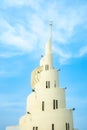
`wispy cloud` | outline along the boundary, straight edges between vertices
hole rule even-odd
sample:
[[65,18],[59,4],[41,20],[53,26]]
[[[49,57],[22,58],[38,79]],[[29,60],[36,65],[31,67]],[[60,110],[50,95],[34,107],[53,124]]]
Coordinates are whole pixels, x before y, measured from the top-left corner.
[[81,111],[81,107],[82,108],[86,109],[87,103],[87,97],[83,97],[83,98],[78,96],[72,97],[74,96],[70,97],[72,96],[67,96],[67,102],[69,106],[71,105],[72,107],[72,104],[76,106],[78,106],[78,109],[79,107]]
[[[30,51],[34,49],[37,39],[37,38],[34,33],[32,34],[23,27],[24,26],[17,24],[19,25],[13,26],[12,26],[8,23],[6,22],[8,21],[2,20],[1,24],[4,29],[4,31],[2,28],[2,31],[0,39],[1,43],[11,46],[18,48],[19,50],[26,51]],[[33,42],[34,41],[36,42]]]
[[[11,76],[15,77],[13,76],[18,75],[18,71],[17,73],[14,69],[10,70],[6,70],[0,69],[0,77],[13,77]],[[9,64],[9,66],[10,66],[10,65]]]
[[0,53],[0,57],[4,58],[8,58],[20,55],[22,55],[22,53],[20,52],[11,52],[7,51],[9,52],[4,52]]
[[9,0],[4,0],[4,4],[6,8],[6,6],[9,7],[20,7],[29,6],[33,8],[34,9],[38,9],[39,7],[40,2],[41,4],[41,1],[44,1],[42,0],[36,0],[38,1],[30,0],[18,0],[20,1],[16,0],[11,0],[13,1]]
[[[7,109],[8,108],[13,109],[14,107],[14,110],[17,106],[17,108],[20,107],[24,107],[25,105],[26,104],[22,101],[21,100],[21,99],[19,99],[18,95],[14,94],[16,95],[8,94],[10,95],[0,94],[0,108],[6,108]],[[22,100],[23,100],[24,99],[22,99]]]
[[[34,56],[39,57],[38,55],[42,53],[44,51],[44,47],[46,43],[49,39],[49,35],[50,31],[49,26],[49,21],[52,20],[53,22],[53,53],[55,53],[58,58],[58,60],[60,64],[64,64],[66,63],[73,58],[77,58],[81,57],[81,58],[85,55],[87,55],[87,35],[86,37],[87,31],[87,2],[83,0],[81,0],[73,2],[73,0],[38,0],[4,0],[0,2],[0,77],[1,81],[0,87],[4,94],[4,95],[0,93],[0,106],[1,106],[0,110],[3,110],[14,111],[14,109],[20,113],[19,111],[25,106],[25,101],[23,101],[25,97],[21,96],[25,94],[25,90],[27,94],[29,92],[23,87],[23,93],[21,94],[20,88],[15,88],[15,84],[15,83],[19,85],[19,82],[21,82],[21,86],[26,86],[27,82],[25,85],[26,78],[25,73],[29,73],[30,72],[25,72],[25,68],[30,70],[31,66],[33,67],[33,62],[32,64],[28,61],[28,57],[29,55],[31,59],[34,59]],[[82,95],[74,93],[72,97],[69,92],[69,96],[67,96],[67,101],[68,105],[67,106],[75,107],[77,112],[76,119],[78,114],[79,123],[84,125],[84,119],[87,120],[86,114],[84,114],[86,111],[87,107],[87,98]],[[16,89],[17,94],[14,94],[10,92]],[[11,119],[12,116],[16,117],[12,111],[12,115],[8,116]],[[72,85],[73,83],[73,75],[71,75],[72,81]],[[80,83],[78,87],[82,87]],[[13,79],[17,77],[16,81]],[[69,81],[71,80],[69,75]],[[84,83],[86,84],[86,82],[84,79]],[[6,82],[7,80],[7,83],[2,83],[2,82]],[[77,73],[79,79],[79,71],[78,75]],[[77,83],[77,79],[75,83],[76,84]],[[4,113],[4,114],[6,118],[6,114]],[[80,129],[81,129],[81,125],[80,124]],[[3,84],[4,88],[2,86]],[[67,72],[67,67],[66,70]],[[82,117],[84,116],[85,118]]]
[[[4,18],[1,19],[0,22],[1,31],[0,32],[1,37],[0,38],[1,43],[5,45],[11,46],[16,49],[17,49],[23,53],[24,52],[25,53],[34,52],[34,50],[38,49],[37,51],[42,49],[43,51],[43,47],[45,43],[49,36],[49,28],[47,27],[48,23],[47,23],[50,19],[54,21],[53,32],[53,42],[60,43],[58,44],[66,45],[68,49],[70,47],[67,45],[70,45],[73,38],[74,36],[75,38],[77,34],[76,33],[77,28],[80,30],[78,27],[87,26],[86,21],[87,21],[86,17],[86,13],[87,5],[83,4],[78,6],[77,5],[72,7],[73,6],[66,6],[65,1],[64,3],[60,1],[58,2],[55,0],[53,3],[49,2],[43,5],[43,9],[42,6],[43,0],[42,1],[38,0],[37,2],[30,0],[31,1],[23,0],[19,1],[15,0],[11,1],[12,0],[5,0],[3,4],[10,8],[14,6],[15,9],[16,5],[19,9],[20,5],[22,7],[29,6],[35,9],[37,11],[33,12],[34,11],[27,12],[26,17],[27,15],[26,20],[24,19],[22,19],[25,24],[23,24],[19,21],[13,24],[9,23],[9,19],[8,21]],[[58,45],[56,45],[56,55],[57,53],[60,57],[60,62],[62,63],[71,58],[76,56],[77,54],[75,53],[80,52],[80,54],[79,56],[83,55],[83,50],[85,51],[87,49],[84,49],[80,50],[81,46],[82,46],[80,42],[79,45],[77,52],[74,52],[73,54],[73,50],[70,54],[70,50],[68,51],[61,48],[59,49]],[[8,20],[10,16],[8,14]],[[2,54],[2,56],[6,56],[4,55]],[[20,20],[20,15],[19,18]],[[11,54],[13,53],[8,53]],[[44,11],[45,9],[45,13]]]
[[60,58],[59,57],[60,64],[65,64],[67,60],[69,60],[72,56],[72,54],[70,52],[66,53],[66,51],[65,51],[59,47],[54,46],[53,49],[55,54],[57,54]]
[[83,47],[80,49],[79,56],[83,56],[87,54],[87,46],[86,46],[84,47]]

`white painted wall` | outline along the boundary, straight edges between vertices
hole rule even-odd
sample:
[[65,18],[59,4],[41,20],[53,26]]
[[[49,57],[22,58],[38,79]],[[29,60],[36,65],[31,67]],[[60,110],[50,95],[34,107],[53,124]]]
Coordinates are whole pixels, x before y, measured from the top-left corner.
[[[20,119],[19,123],[19,127],[8,127],[6,130],[19,130],[19,128],[20,126],[20,130],[53,130],[52,128],[52,124],[54,124],[54,130],[66,130],[66,123],[69,123],[70,129],[68,130],[74,130],[73,125],[73,118],[72,111],[71,109],[67,109],[66,106],[65,89],[59,87],[59,76],[58,72],[53,66],[52,53],[51,49],[51,45],[49,42],[46,46],[46,54],[40,61],[40,67],[36,68],[32,73],[31,78],[32,89],[34,89],[34,93],[33,91],[27,98],[26,114]],[[53,108],[54,105],[53,100],[58,101],[58,108]],[[50,85],[48,89],[46,86],[46,81],[49,81],[50,83]],[[44,102],[44,110],[42,110],[42,102]],[[46,65],[48,65],[48,70],[45,69]],[[55,104],[56,106],[56,103]]]

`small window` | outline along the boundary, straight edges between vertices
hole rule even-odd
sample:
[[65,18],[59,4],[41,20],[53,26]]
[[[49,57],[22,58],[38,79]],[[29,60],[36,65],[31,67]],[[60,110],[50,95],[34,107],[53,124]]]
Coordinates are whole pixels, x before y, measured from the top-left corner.
[[52,124],[52,130],[54,130],[54,124]]
[[50,81],[46,81],[46,88],[50,88]]
[[49,65],[45,65],[45,70],[49,70]]
[[38,130],[38,127],[36,127],[36,130]]
[[33,127],[33,130],[35,130],[35,127]]
[[54,81],[54,87],[56,87],[56,81]]
[[58,100],[55,100],[54,98],[53,103],[53,109],[58,109]]
[[70,130],[70,126],[69,123],[66,123],[66,130]]
[[44,111],[44,101],[42,101],[42,111]]
[[32,88],[32,92],[35,92],[34,88],[33,90]]
[[27,112],[27,114],[30,114],[30,112]]
[[33,130],[38,130],[38,129],[37,125],[36,127],[33,127]]
[[56,100],[56,108],[58,108],[58,100]]
[[53,109],[55,109],[55,100],[53,100]]

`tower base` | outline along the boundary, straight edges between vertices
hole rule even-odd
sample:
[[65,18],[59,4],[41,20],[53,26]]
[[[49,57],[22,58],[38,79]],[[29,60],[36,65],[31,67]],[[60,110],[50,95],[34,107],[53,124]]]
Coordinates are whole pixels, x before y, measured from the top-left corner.
[[20,130],[19,126],[9,126],[5,128],[7,129],[5,130]]

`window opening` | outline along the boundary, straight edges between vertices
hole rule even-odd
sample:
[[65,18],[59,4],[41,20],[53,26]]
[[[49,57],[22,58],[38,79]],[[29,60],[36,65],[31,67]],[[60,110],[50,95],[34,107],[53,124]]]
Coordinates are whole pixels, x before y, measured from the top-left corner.
[[33,130],[35,130],[35,127],[33,127]]
[[56,100],[56,108],[58,108],[58,100]]
[[46,88],[50,88],[50,81],[46,81]]
[[54,130],[54,124],[52,124],[52,130]]
[[55,100],[54,98],[53,103],[53,109],[58,109],[58,100]]
[[69,123],[66,123],[66,130],[70,130],[70,126]]
[[45,70],[49,70],[49,65],[45,65]]
[[30,114],[30,112],[27,112],[27,114]]
[[55,109],[55,100],[53,100],[53,109]]
[[38,130],[38,127],[36,127],[36,130]]
[[42,101],[42,111],[44,111],[44,101]]
[[36,127],[33,127],[33,130],[38,130],[38,129],[37,125]]
[[54,87],[56,87],[56,81],[54,81]]

